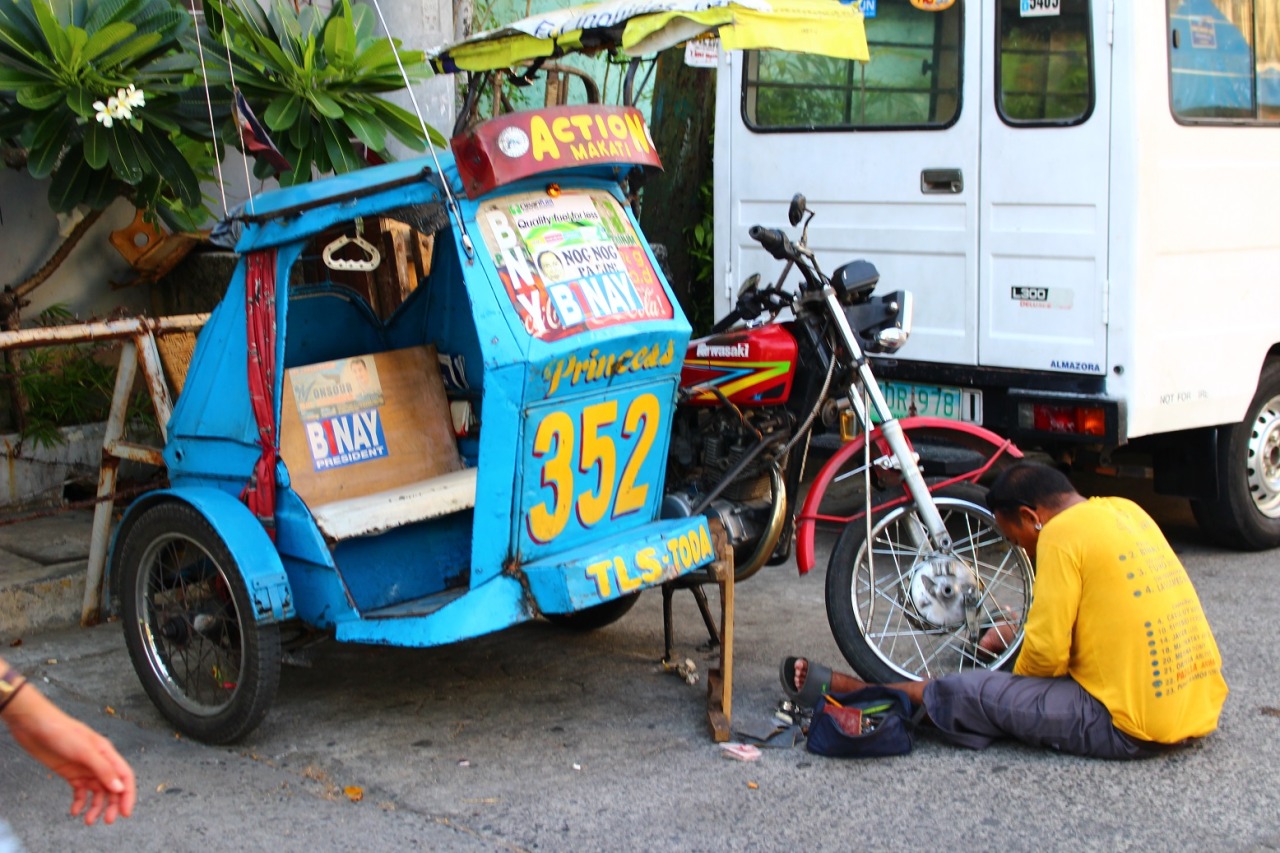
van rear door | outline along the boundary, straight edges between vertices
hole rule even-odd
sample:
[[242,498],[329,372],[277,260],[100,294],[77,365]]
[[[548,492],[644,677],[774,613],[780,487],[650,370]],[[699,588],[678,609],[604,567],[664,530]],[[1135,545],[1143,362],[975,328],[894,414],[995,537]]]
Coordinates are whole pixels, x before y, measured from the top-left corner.
[[997,0],[994,19],[983,26],[991,34],[982,60],[985,88],[981,100],[981,186],[979,190],[981,327],[978,351],[981,365],[1098,374],[1106,371],[1106,345],[1110,82],[1107,4],[1079,0]]
[[716,147],[716,253],[722,279],[716,293],[716,317],[730,311],[737,284],[756,271],[770,281],[781,269],[746,234],[751,224],[782,225],[789,196],[803,191],[816,213],[809,242],[825,270],[863,257],[876,264],[887,286],[915,292],[915,329],[902,359],[949,364],[1098,373],[1105,372],[1110,80],[1107,3],[1084,0],[1004,0],[955,4],[943,12],[920,12],[905,0],[863,0],[871,61],[863,64],[812,56],[764,51],[730,55],[719,89]]
[[865,64],[809,55],[768,51],[729,54],[730,74],[721,73],[716,151],[716,248],[718,268],[724,276],[717,288],[715,312],[719,318],[731,309],[737,284],[754,272],[774,281],[782,268],[747,236],[750,225],[785,226],[787,203],[793,194],[802,191],[817,214],[809,231],[810,244],[825,272],[860,257],[874,262],[888,288],[908,288],[918,293],[909,358],[975,364],[978,356],[977,226],[980,96],[979,3],[956,4],[941,14],[916,10],[905,0],[863,0],[871,61]]

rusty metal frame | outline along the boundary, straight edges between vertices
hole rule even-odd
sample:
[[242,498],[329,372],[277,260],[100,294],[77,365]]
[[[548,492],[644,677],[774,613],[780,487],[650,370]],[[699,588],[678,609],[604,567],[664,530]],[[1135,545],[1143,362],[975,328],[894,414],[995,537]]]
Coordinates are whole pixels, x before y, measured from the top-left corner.
[[103,583],[119,465],[123,459],[164,467],[163,449],[125,440],[125,418],[136,378],[140,370],[151,399],[163,442],[167,442],[167,426],[172,412],[173,402],[164,376],[156,339],[166,334],[200,330],[210,314],[194,314],[157,318],[134,318],[4,332],[0,332],[0,350],[110,341],[122,341],[111,405],[104,436],[80,625],[87,627],[100,622]]

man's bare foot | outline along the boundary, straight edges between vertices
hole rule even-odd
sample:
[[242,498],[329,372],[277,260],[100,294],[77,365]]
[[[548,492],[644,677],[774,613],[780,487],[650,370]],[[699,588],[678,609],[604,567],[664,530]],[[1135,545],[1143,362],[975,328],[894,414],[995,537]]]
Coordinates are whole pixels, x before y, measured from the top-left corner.
[[[866,683],[847,674],[833,671],[829,687],[831,692],[847,693],[866,687]],[[797,658],[794,667],[794,686],[797,692],[803,689],[808,671],[808,666],[806,658]]]

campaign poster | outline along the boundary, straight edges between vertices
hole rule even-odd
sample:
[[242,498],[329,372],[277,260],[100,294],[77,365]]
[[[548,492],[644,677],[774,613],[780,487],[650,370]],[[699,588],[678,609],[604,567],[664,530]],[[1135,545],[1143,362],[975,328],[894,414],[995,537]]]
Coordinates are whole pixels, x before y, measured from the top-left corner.
[[324,471],[387,456],[388,452],[380,409],[385,401],[374,358],[370,356],[358,356],[291,369],[289,375],[296,404],[302,420],[315,471]]
[[668,319],[674,315],[668,298],[632,226],[616,200],[606,193],[591,192],[551,195],[530,193],[505,198],[484,206],[480,215],[484,236],[511,302],[530,334],[545,340],[559,339],[585,330],[648,319]]

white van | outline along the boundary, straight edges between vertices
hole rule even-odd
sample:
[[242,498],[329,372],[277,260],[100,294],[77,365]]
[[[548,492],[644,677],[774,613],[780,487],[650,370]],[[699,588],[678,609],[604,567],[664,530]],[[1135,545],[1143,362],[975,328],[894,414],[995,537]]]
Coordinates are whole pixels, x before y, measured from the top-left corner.
[[750,225],[780,226],[790,196],[802,191],[817,214],[809,230],[810,245],[827,271],[859,256],[875,263],[887,285],[914,291],[916,311],[913,337],[896,360],[875,365],[901,415],[916,413],[970,420],[1067,461],[1090,459],[1106,466],[1121,445],[1148,453],[1158,491],[1190,496],[1201,526],[1222,543],[1251,549],[1280,545],[1280,0],[960,0],[942,12],[918,11],[909,0],[863,0],[872,61],[864,64],[779,52],[740,52],[720,59],[715,148],[716,316],[728,313],[738,283],[754,272],[776,277],[779,266],[747,236]]

